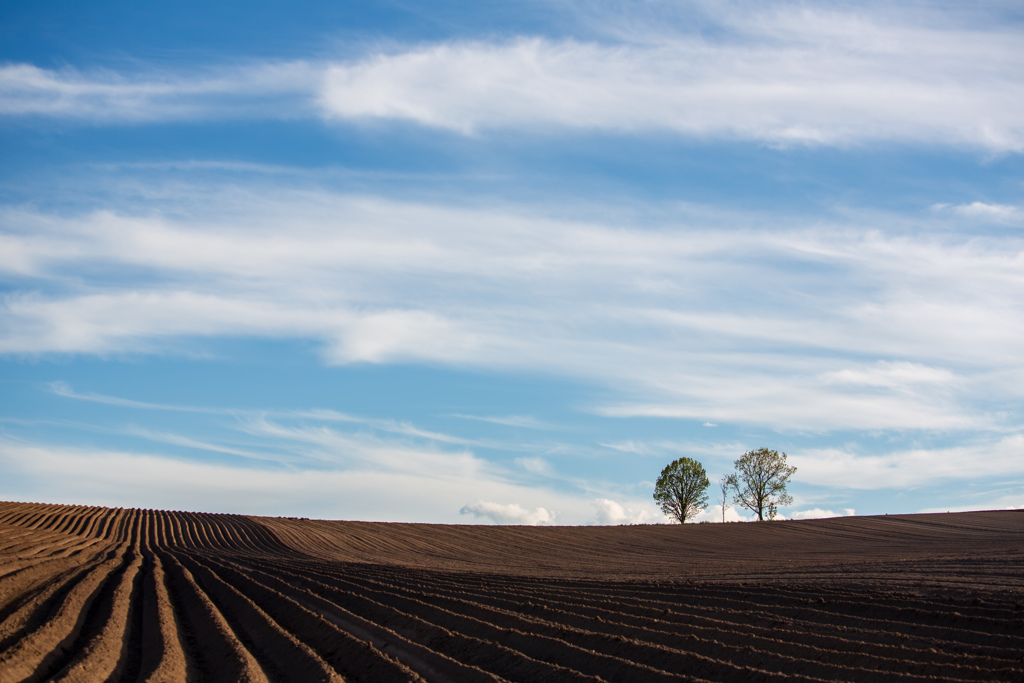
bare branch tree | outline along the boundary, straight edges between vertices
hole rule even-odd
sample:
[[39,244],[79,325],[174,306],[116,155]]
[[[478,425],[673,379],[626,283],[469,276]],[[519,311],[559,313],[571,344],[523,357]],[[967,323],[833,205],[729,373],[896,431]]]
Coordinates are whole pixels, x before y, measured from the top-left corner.
[[730,505],[728,504],[729,500],[729,491],[734,485],[735,475],[726,475],[719,481],[722,498],[722,522],[725,523],[725,514]]

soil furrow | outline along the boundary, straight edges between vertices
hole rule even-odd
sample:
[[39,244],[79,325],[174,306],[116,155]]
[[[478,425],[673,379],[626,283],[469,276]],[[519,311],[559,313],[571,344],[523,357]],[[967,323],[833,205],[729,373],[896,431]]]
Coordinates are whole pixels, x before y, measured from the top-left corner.
[[180,564],[171,553],[159,553],[168,583],[169,592],[174,606],[174,612],[183,628],[187,671],[189,680],[210,681],[235,681],[251,683],[267,683],[267,678],[251,654],[244,647],[215,605],[196,583],[190,572]]
[[301,680],[306,681],[340,681],[341,677],[318,655],[308,646],[279,625],[260,607],[236,588],[224,580],[209,566],[194,558],[183,556],[180,559],[223,613],[229,615],[235,631],[254,654],[271,681]]
[[[288,592],[302,606],[312,611],[358,639],[369,644],[386,656],[393,657],[411,670],[431,681],[461,681],[486,683],[505,679],[436,651],[394,630],[388,626],[368,616],[355,613],[316,590],[317,582],[293,575],[286,571],[278,572],[272,568],[266,572],[248,565],[241,570],[257,578],[269,587]],[[282,575],[292,579],[293,583],[282,580]]]
[[378,650],[371,640],[358,638],[327,620],[313,609],[303,605],[303,600],[286,595],[259,581],[243,568],[228,562],[216,561],[217,571],[234,586],[254,600],[280,624],[315,651],[336,670],[346,678],[357,680],[408,680],[416,677],[413,671],[393,660]]
[[134,615],[138,609],[138,595],[140,580],[139,570],[143,560],[133,548],[125,556],[125,565],[119,576],[111,578],[98,597],[89,614],[80,636],[74,647],[76,654],[63,669],[52,668],[58,673],[45,674],[44,678],[72,683],[114,679],[120,679],[126,671],[132,639],[138,635],[132,631],[136,625]]
[[[923,665],[947,665],[970,668],[987,668],[988,659],[983,656],[969,656],[964,645],[942,643],[954,651],[948,653],[937,651],[934,642],[924,643],[917,647],[869,642],[848,638],[845,626],[839,626],[832,634],[820,629],[803,629],[787,628],[793,624],[769,612],[744,614],[744,619],[723,620],[723,611],[714,608],[683,605],[676,601],[670,603],[651,600],[629,602],[594,598],[593,593],[556,590],[546,591],[536,587],[518,599],[507,590],[499,596],[484,591],[452,588],[433,591],[424,584],[406,579],[402,582],[402,590],[440,596],[449,599],[466,599],[513,610],[527,600],[570,613],[574,612],[601,616],[606,620],[615,620],[639,627],[651,621],[677,622],[690,630],[691,634],[703,637],[719,632],[728,634],[727,642],[753,646],[759,642],[784,643],[789,654],[819,657],[822,649],[836,654],[831,658],[847,664],[876,669],[892,669],[894,659],[899,662],[916,661]],[[763,625],[750,623],[752,617],[759,617]]]
[[1024,511],[869,517],[754,524],[614,527],[505,527],[343,522],[185,512],[0,502],[0,680],[252,681],[303,680],[403,681],[674,680],[1019,681],[1024,672]]
[[59,600],[48,601],[39,607],[47,612],[33,616],[36,625],[30,630],[24,631],[22,637],[0,654],[0,668],[10,680],[36,681],[45,678],[47,672],[60,668],[65,661],[77,654],[73,646],[83,629],[97,598],[107,583],[123,570],[123,557],[118,550],[113,557],[90,569],[66,591],[59,594]]

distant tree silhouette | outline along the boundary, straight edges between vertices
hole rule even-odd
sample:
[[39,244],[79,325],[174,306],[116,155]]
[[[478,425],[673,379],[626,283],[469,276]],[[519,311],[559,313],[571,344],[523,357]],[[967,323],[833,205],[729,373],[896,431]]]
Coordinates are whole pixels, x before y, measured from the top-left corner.
[[703,508],[708,505],[706,490],[709,485],[705,470],[699,462],[686,457],[675,460],[665,467],[655,485],[654,497],[666,514],[674,518],[681,524],[698,513]]
[[786,464],[787,454],[761,447],[761,449],[744,453],[735,463],[736,472],[728,477],[728,485],[734,492],[734,502],[756,513],[760,522],[766,517],[770,520],[776,518],[778,506],[792,504],[792,497],[786,493],[786,487],[790,477],[795,473],[797,468]]

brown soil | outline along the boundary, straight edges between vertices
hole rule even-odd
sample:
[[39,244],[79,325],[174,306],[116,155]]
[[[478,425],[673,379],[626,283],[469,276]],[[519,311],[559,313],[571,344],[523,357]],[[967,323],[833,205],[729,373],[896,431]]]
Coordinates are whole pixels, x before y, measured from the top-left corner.
[[0,681],[406,681],[919,680],[1024,681],[1024,511],[863,517],[793,522],[641,527],[502,527],[336,522],[0,502]]

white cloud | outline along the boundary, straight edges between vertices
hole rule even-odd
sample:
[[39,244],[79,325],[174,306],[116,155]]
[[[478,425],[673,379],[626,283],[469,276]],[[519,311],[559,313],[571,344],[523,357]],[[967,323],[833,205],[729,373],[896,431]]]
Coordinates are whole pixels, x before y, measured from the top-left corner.
[[81,71],[71,68],[50,70],[23,63],[0,66],[0,115],[17,116],[47,116],[98,122],[142,122],[220,118],[279,118],[311,113],[311,97],[323,69],[304,62],[278,62],[236,66],[202,68],[187,74],[154,71],[140,74],[126,74],[108,70]]
[[[551,217],[538,210],[432,205],[310,191],[213,186],[192,189],[178,185],[140,210],[90,210],[64,215],[12,208],[0,211],[0,269],[17,285],[0,298],[0,354],[202,352],[202,337],[250,336],[317,340],[328,363],[407,361],[556,373],[596,381],[616,390],[598,410],[601,414],[681,417],[709,424],[760,424],[785,429],[1006,429],[1008,417],[979,407],[982,402],[1018,400],[1024,379],[1006,368],[1024,367],[1024,283],[1019,276],[1024,249],[1015,239],[869,230],[853,224],[806,228],[783,216],[777,229],[750,229],[764,218],[685,206],[647,228],[609,212],[609,222]],[[512,416],[480,418],[533,428],[537,423]],[[642,283],[653,276],[675,284],[654,293]]]
[[893,388],[919,384],[934,385],[950,384],[956,377],[946,369],[929,367],[920,363],[880,361],[870,366],[864,366],[855,369],[851,368],[825,373],[822,377],[825,382],[831,383]]
[[[126,450],[82,448],[0,439],[0,463],[6,475],[0,489],[2,499],[167,509],[185,509],[243,514],[300,516],[385,521],[432,521],[442,523],[463,523],[470,510],[497,523],[542,524],[567,523],[580,525],[593,516],[589,498],[534,485],[529,486],[504,478],[499,470],[467,460],[464,455],[439,453],[399,444],[373,443],[373,439],[343,439],[335,435],[320,439],[307,435],[265,433],[261,447],[267,451],[287,451],[292,461],[255,463],[247,457],[235,461],[210,459],[202,444],[163,433],[158,440],[199,447],[198,457]],[[451,501],[476,495],[531,502],[532,508],[484,503],[468,506],[463,514],[451,507]],[[545,506],[557,505],[560,514]]]
[[546,429],[551,429],[552,426],[532,416],[526,415],[490,416],[481,416],[461,414],[451,414],[450,417],[478,421],[512,427],[516,427],[541,430]]
[[748,7],[745,13],[718,13],[720,39],[701,34],[654,31],[617,44],[523,38],[500,44],[481,42],[444,43],[370,57],[358,62],[328,67],[321,98],[326,115],[342,119],[395,118],[469,134],[496,128],[540,126],[628,131],[660,129],[689,135],[763,140],[775,143],[845,144],[873,140],[907,140],[943,144],[970,144],[998,150],[1024,150],[1024,129],[1017,114],[1024,106],[1024,58],[1018,48],[1023,36],[1016,28],[963,29],[913,18],[851,13],[779,5],[769,9]]
[[528,457],[524,458],[517,458],[514,462],[529,473],[544,476],[550,476],[554,473],[551,465],[545,459],[538,457]]
[[1024,57],[1018,47],[1024,37],[1018,25],[975,20],[970,27],[949,21],[937,10],[886,12],[874,7],[845,12],[791,3],[753,6],[730,4],[724,9],[707,5],[701,22],[714,28],[700,33],[672,28],[694,24],[668,16],[644,23],[631,17],[606,19],[601,42],[524,36],[502,42],[468,41],[418,45],[340,62],[252,62],[241,65],[210,65],[185,72],[43,69],[26,63],[0,66],[0,115],[47,116],[98,122],[131,122],[236,117],[311,117],[318,114],[337,120],[393,119],[470,134],[506,128],[553,128],[631,132],[664,131],[689,136],[756,140],[776,144],[845,144],[893,140],[1014,151],[1024,150],[1024,130],[1018,112],[1024,109]]
[[668,523],[667,518],[653,506],[639,507],[624,506],[619,502],[605,498],[593,500],[593,505],[597,511],[593,524],[602,525]]
[[631,440],[627,440],[622,442],[598,443],[598,445],[623,453],[629,454],[646,455],[652,454],[653,452],[649,445]]
[[851,508],[845,508],[840,512],[819,508],[814,508],[807,510],[792,513],[791,518],[795,520],[810,519],[828,518],[846,516],[854,516],[855,510]]
[[865,455],[838,449],[809,449],[790,455],[789,462],[798,467],[800,481],[816,485],[852,489],[907,488],[952,480],[1018,476],[1024,474],[1024,434],[1017,433],[990,440],[942,448],[901,450],[888,453]]
[[937,204],[932,207],[938,211],[949,212],[962,217],[1000,223],[1017,223],[1024,222],[1024,209],[1015,205],[997,204],[976,201],[968,204],[951,205],[947,204]]
[[[709,523],[721,523],[723,520],[722,509],[722,505],[711,505],[701,511],[687,522],[687,524],[692,523],[711,522]],[[737,510],[735,506],[728,506],[725,511],[724,522],[744,522],[749,520]]]
[[555,523],[557,515],[542,507],[538,507],[532,511],[525,509],[517,504],[502,504],[477,500],[460,508],[460,514],[471,514],[478,518],[485,517],[498,524],[537,525],[550,525]]

